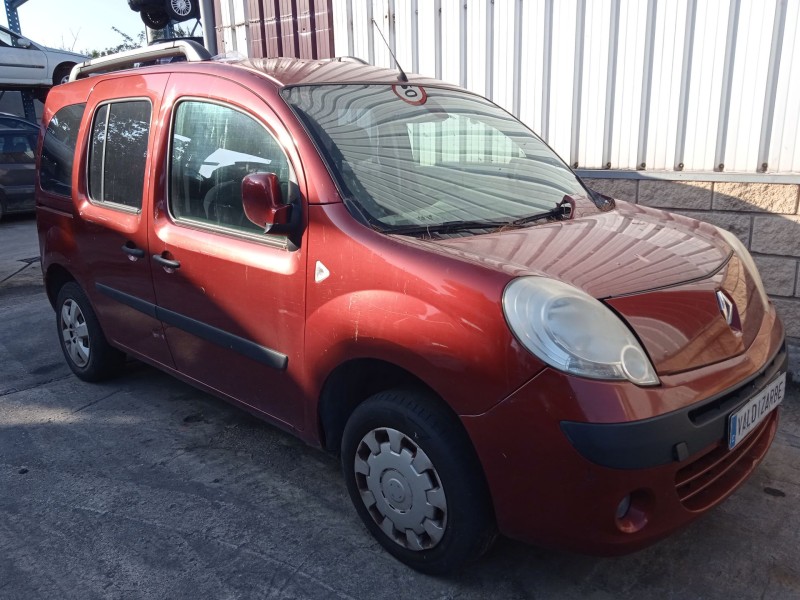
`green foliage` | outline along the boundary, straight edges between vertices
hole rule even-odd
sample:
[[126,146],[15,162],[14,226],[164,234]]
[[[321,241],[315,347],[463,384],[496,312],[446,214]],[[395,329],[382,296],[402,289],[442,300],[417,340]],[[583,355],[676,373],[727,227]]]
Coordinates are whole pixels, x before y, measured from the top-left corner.
[[119,44],[100,50],[87,50],[82,53],[94,58],[137,48],[146,44],[145,30],[139,32],[135,38],[122,31],[116,27],[112,26],[112,30],[121,36],[122,40]]
[[[135,37],[127,34],[116,27],[112,25],[112,30],[121,36],[122,41],[115,46],[111,46],[101,50],[84,50],[82,53],[93,58],[104,56],[142,47],[147,45],[147,40],[145,31],[143,30],[137,33]],[[188,36],[189,34],[180,24],[173,26],[173,35],[169,37],[179,37]],[[163,29],[153,31],[153,39],[156,40],[167,38],[167,28]]]

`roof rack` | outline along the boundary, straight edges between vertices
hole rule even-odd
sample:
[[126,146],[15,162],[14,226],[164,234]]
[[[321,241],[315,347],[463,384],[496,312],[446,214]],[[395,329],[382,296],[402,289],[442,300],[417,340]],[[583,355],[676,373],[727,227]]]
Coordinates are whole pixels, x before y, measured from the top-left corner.
[[359,57],[353,56],[337,56],[330,59],[331,62],[356,62],[365,65],[369,65],[370,63],[363,59]]
[[87,76],[93,73],[108,72],[132,67],[137,63],[172,57],[183,56],[190,62],[198,62],[210,60],[211,56],[207,49],[196,42],[185,40],[175,40],[149,46],[100,57],[75,65],[71,71],[69,81],[74,81],[79,78]]

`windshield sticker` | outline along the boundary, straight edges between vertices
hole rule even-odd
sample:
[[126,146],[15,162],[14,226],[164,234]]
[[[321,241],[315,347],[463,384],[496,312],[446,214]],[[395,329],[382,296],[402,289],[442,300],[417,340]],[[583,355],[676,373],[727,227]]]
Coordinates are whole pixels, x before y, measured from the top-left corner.
[[398,84],[392,86],[392,90],[400,99],[409,104],[417,106],[425,104],[427,100],[427,94],[423,87],[418,86],[404,85],[396,85]]

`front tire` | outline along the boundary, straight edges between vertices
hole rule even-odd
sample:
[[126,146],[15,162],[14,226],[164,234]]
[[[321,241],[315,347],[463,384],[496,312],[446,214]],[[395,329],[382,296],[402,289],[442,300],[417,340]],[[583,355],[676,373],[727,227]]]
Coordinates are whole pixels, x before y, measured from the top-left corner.
[[60,344],[67,363],[75,375],[85,381],[94,382],[111,378],[120,372],[125,360],[125,354],[108,344],[92,307],[80,286],[74,282],[68,282],[62,286],[58,294],[56,304],[56,319]]
[[348,421],[343,435],[341,459],[344,476],[351,499],[364,524],[387,551],[412,568],[430,574],[446,574],[479,557],[488,549],[495,537],[495,532],[491,502],[480,465],[468,437],[455,416],[439,405],[437,400],[424,393],[408,390],[394,390],[376,394],[357,407]]

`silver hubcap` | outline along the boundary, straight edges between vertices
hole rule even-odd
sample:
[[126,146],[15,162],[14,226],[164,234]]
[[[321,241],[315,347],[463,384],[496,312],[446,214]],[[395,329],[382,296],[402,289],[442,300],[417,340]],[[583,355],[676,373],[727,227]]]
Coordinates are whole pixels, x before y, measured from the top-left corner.
[[65,347],[69,356],[73,363],[79,367],[83,367],[88,364],[90,353],[88,329],[84,316],[77,303],[71,299],[67,299],[62,306],[60,319],[62,335]]
[[403,433],[391,428],[379,428],[371,431],[364,436],[358,446],[354,462],[355,478],[362,500],[375,522],[389,538],[405,548],[418,551],[432,548],[440,542],[445,532],[447,517],[447,505],[444,490],[437,472],[427,455],[416,443]]
[[190,13],[191,9],[191,3],[187,0],[171,0],[171,6],[175,13],[181,16],[186,16]]

